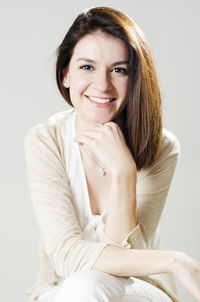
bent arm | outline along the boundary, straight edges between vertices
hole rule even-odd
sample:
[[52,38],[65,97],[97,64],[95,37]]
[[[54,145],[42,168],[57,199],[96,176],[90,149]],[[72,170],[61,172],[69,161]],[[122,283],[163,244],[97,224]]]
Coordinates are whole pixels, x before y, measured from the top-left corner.
[[[109,208],[110,214],[107,219],[102,240],[104,242],[108,242],[114,245],[124,247],[135,249],[151,249],[154,237],[165,203],[167,196],[173,177],[177,161],[180,151],[179,143],[176,137],[164,128],[162,146],[158,157],[154,163],[149,168],[139,171],[137,177],[136,190],[134,177],[132,177],[132,184],[130,184],[130,176],[121,178],[127,182],[116,182],[113,184],[110,198],[112,207]],[[122,208],[120,204],[127,205]],[[126,236],[125,235],[125,230],[127,231]],[[129,189],[131,185],[132,190]],[[132,231],[131,228],[131,222],[132,224]]]

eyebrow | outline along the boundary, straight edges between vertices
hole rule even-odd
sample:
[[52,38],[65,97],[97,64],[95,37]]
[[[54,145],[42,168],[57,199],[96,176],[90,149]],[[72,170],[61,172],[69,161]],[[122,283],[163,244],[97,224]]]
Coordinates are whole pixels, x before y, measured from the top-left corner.
[[[125,60],[123,61],[119,61],[112,63],[112,66],[119,65],[127,64],[127,66],[129,62]],[[79,61],[85,61],[91,63],[95,63],[95,61],[91,59],[85,58],[80,58],[76,60]]]

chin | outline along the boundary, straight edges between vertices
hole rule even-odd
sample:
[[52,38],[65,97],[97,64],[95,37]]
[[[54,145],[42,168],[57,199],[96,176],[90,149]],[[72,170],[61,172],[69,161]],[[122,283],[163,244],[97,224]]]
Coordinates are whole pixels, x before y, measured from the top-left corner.
[[89,121],[96,122],[94,123],[99,123],[103,124],[109,122],[113,120],[113,116],[107,116],[107,117],[102,115],[101,117],[98,113],[98,115],[88,115],[85,114],[81,116],[84,117]]

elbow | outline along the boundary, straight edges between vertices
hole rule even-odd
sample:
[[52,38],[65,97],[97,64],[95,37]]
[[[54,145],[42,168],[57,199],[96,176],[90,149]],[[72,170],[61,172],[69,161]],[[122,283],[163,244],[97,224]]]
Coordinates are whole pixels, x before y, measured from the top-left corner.
[[57,247],[51,250],[52,251],[47,251],[48,258],[49,258],[52,265],[57,275],[61,278],[65,278],[70,275],[70,274],[79,270],[80,268],[80,264],[81,260],[80,255],[82,254],[81,250],[85,240],[77,238],[74,242],[68,242],[55,246]]
[[54,250],[50,253],[47,254],[52,264],[57,275],[61,278],[65,278],[74,272],[82,270],[90,270],[93,266],[102,250],[107,244],[86,240],[79,236],[77,236],[78,238],[73,239],[70,245],[68,242],[59,246]]

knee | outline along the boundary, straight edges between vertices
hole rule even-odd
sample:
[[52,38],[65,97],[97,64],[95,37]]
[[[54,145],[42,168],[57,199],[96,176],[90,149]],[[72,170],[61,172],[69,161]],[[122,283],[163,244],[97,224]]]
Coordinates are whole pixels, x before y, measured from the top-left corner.
[[79,288],[85,287],[83,288],[87,288],[87,287],[91,289],[96,288],[96,284],[97,285],[104,280],[104,279],[108,274],[102,272],[91,270],[84,270],[76,272],[73,273],[64,280],[63,284],[67,285],[67,286],[71,285],[75,285],[81,287]]
[[106,282],[106,279],[109,275],[105,273],[91,270],[85,270],[77,272],[72,274],[64,280],[56,296],[55,302],[66,302],[71,299],[71,301],[82,302],[94,301],[95,302],[109,301],[105,291],[103,283]]

